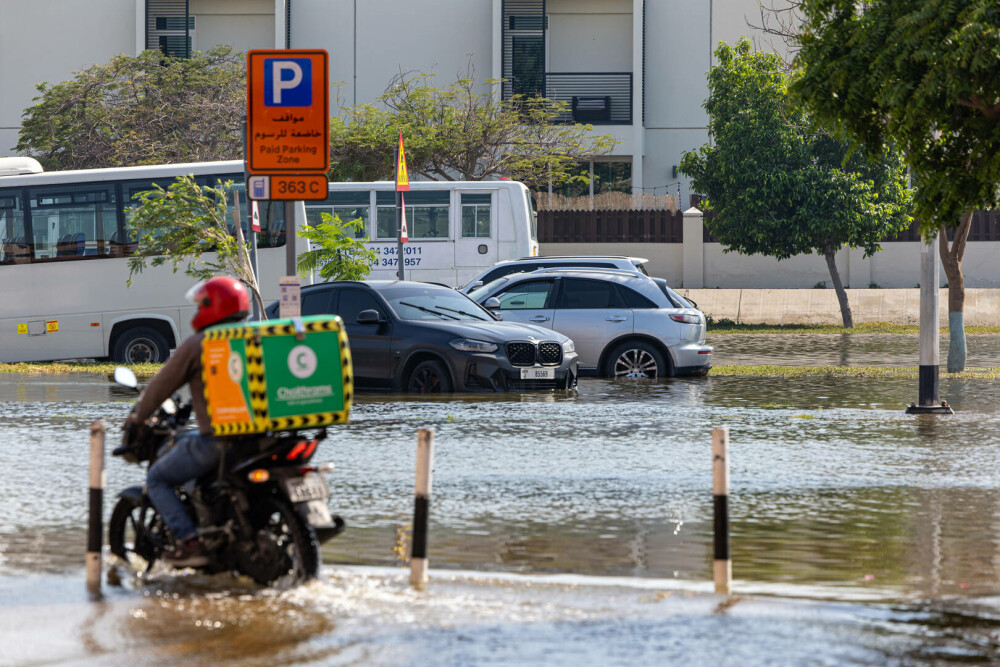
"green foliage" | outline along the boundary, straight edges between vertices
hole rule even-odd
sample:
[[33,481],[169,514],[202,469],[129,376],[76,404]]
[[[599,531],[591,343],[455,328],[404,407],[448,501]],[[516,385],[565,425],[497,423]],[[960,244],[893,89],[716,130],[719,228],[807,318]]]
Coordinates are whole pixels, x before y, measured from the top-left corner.
[[782,259],[815,252],[825,257],[840,304],[845,326],[852,326],[850,307],[835,264],[835,253],[844,245],[863,248],[867,257],[880,249],[879,241],[909,227],[910,194],[900,154],[881,145],[876,152],[852,151],[850,146],[815,124],[799,104],[787,94],[788,75],[783,72],[783,63],[776,55],[753,52],[750,42],[743,38],[734,47],[722,43],[716,50],[717,63],[708,73],[709,96],[704,105],[709,117],[709,133],[714,143],[683,154],[679,170],[692,178],[694,190],[707,196],[703,206],[717,215],[706,217],[706,225],[728,252],[758,253]]
[[925,231],[956,225],[961,212],[997,206],[1000,179],[1000,13],[995,0],[899,0],[858,3],[848,0],[803,0],[801,7],[805,20],[797,62],[801,70],[792,87],[817,116],[871,150],[890,140],[903,149],[918,187],[914,209]]
[[591,125],[556,123],[567,111],[565,104],[541,98],[518,96],[501,100],[498,81],[487,81],[488,92],[478,93],[473,78],[462,78],[442,89],[429,85],[430,75],[397,76],[376,103],[342,107],[343,117],[331,118],[331,177],[335,180],[386,180],[394,177],[394,152],[398,143],[398,132],[403,132],[409,171],[433,180],[481,180],[492,177],[506,176],[533,186],[565,183],[577,178],[575,167],[579,161],[610,152],[616,142],[610,135],[590,136]]
[[242,154],[241,118],[245,113],[245,68],[243,56],[224,46],[183,59],[165,58],[159,51],[146,51],[137,56],[118,55],[106,64],[96,65],[76,74],[73,79],[56,84],[42,83],[36,87],[40,94],[24,113],[17,150],[38,159],[46,170],[56,170],[236,159]]
[[759,253],[783,259],[802,253],[823,252],[843,246],[862,247],[869,256],[879,249],[878,241],[909,226],[908,209],[910,194],[905,185],[905,174],[899,154],[882,149],[872,161],[811,123],[809,116],[786,94],[788,78],[782,71],[782,61],[773,54],[755,53],[745,38],[734,46],[720,45],[715,53],[718,63],[709,73],[709,97],[705,103],[713,144],[683,154],[681,171],[692,177],[695,190],[707,196],[705,207],[718,213],[705,219],[712,234],[731,250],[747,254]]
[[[246,285],[262,310],[263,304],[257,282],[251,268],[248,245],[235,223],[231,222],[226,202],[228,193],[232,192],[232,182],[219,183],[217,187],[201,187],[191,175],[179,176],[166,190],[158,185],[152,190],[137,195],[140,204],[128,217],[126,223],[129,236],[137,240],[136,252],[129,258],[129,278],[127,283],[130,287],[135,275],[142,272],[148,263],[156,267],[169,262],[174,272],[186,261],[185,273],[200,281],[217,275],[228,274],[234,276]],[[233,233],[240,233],[239,241]]]
[[369,274],[372,264],[377,258],[373,249],[366,247],[367,238],[358,239],[345,231],[363,231],[363,222],[361,218],[344,223],[339,217],[323,212],[321,216],[322,222],[316,226],[305,225],[297,234],[308,239],[311,246],[317,247],[299,255],[297,267],[301,274],[317,270],[324,281],[335,280],[362,280]]

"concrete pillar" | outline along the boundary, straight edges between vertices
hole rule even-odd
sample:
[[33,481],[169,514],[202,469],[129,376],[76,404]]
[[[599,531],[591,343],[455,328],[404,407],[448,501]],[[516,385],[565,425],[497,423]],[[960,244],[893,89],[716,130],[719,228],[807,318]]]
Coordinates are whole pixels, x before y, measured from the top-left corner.
[[136,31],[135,42],[135,55],[140,55],[145,49],[146,13],[146,5],[145,0],[135,0]]
[[868,288],[871,283],[871,267],[872,259],[864,257],[864,248],[848,248],[847,259],[847,269],[845,277],[847,286],[856,289],[863,289]]
[[704,266],[703,213],[694,206],[683,212],[683,287],[687,289],[704,288]]
[[275,28],[274,39],[274,49],[285,49],[286,15],[286,0],[274,0],[274,24]]
[[[503,21],[502,10],[502,0],[492,0],[492,59],[491,78],[498,80],[502,78],[502,56],[503,38],[502,25]],[[496,94],[500,95],[502,91],[498,89]]]
[[632,176],[633,208],[638,208],[643,190],[644,129],[642,116],[643,68],[643,6],[644,0],[633,0],[632,61],[632,119],[633,141]]

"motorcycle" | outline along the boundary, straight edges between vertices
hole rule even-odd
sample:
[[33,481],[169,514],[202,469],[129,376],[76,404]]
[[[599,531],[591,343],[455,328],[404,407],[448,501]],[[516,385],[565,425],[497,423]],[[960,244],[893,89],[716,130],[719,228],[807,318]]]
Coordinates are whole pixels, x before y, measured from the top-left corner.
[[[222,455],[218,469],[175,489],[195,523],[209,557],[208,564],[194,569],[208,573],[239,572],[266,586],[292,584],[317,576],[320,563],[319,545],[341,533],[346,523],[338,516],[331,514],[327,505],[328,487],[322,475],[333,470],[332,463],[318,466],[309,464],[318,446],[328,436],[323,428],[310,437],[297,433],[249,435],[218,440]],[[148,498],[144,487],[136,485],[120,491],[109,524],[110,552],[134,567],[150,569],[174,543],[164,520]],[[188,429],[193,407],[177,398],[167,399],[141,429],[130,427],[125,430],[122,442],[112,453],[138,465],[148,461],[150,466],[173,445],[178,435]],[[121,366],[115,370],[115,380],[119,385],[140,391],[135,374]]]

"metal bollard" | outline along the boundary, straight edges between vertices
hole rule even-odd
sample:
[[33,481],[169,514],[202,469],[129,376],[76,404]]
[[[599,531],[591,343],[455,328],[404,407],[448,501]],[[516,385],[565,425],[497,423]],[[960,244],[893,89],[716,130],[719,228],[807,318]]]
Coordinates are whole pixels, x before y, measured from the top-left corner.
[[105,484],[104,451],[106,428],[102,421],[96,421],[91,424],[90,433],[89,509],[86,562],[86,581],[88,590],[95,592],[100,591],[101,583],[103,533],[102,517],[103,511],[103,491]]
[[728,427],[717,427],[712,430],[713,458],[714,531],[714,574],[715,592],[728,595],[731,591],[732,574],[729,544],[729,519],[728,514],[729,480],[728,455],[729,443]]
[[432,480],[434,429],[418,429],[418,440],[413,531],[411,550],[411,564],[410,583],[416,590],[424,590],[428,582],[427,539],[427,529]]

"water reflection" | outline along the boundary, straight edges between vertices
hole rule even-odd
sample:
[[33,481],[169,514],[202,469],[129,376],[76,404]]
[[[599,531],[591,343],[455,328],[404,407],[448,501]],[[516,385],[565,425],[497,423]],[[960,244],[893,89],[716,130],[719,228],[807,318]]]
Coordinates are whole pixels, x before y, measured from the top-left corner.
[[[709,336],[709,343],[714,346],[713,363],[721,365],[778,365],[819,366],[823,365],[912,367],[919,365],[919,338],[917,334],[856,334],[730,334]],[[971,368],[993,367],[1000,364],[1000,336],[992,334],[967,334],[967,366]],[[946,334],[939,338],[942,366],[947,358],[949,339]]]
[[[331,506],[347,520],[348,531],[325,548],[327,563],[397,566],[406,548],[411,518],[416,427],[431,426],[437,429],[430,557],[436,568],[523,572],[553,572],[705,580],[711,573],[711,497],[710,430],[719,424],[729,426],[731,442],[734,571],[738,579],[770,585],[823,586],[852,591],[877,589],[902,598],[996,594],[997,446],[1000,442],[999,383],[941,379],[941,394],[959,410],[953,418],[913,419],[901,411],[916,395],[916,381],[823,378],[783,379],[711,377],[636,383],[584,379],[576,392],[490,396],[455,396],[422,400],[396,396],[361,397],[349,425],[336,430],[317,455],[319,461],[334,460]],[[70,568],[83,550],[87,463],[87,426],[96,417],[118,425],[131,407],[131,396],[113,393],[106,378],[16,378],[0,386],[0,446],[7,464],[0,488],[0,574]],[[115,490],[143,480],[143,470],[109,457],[106,515]]]

